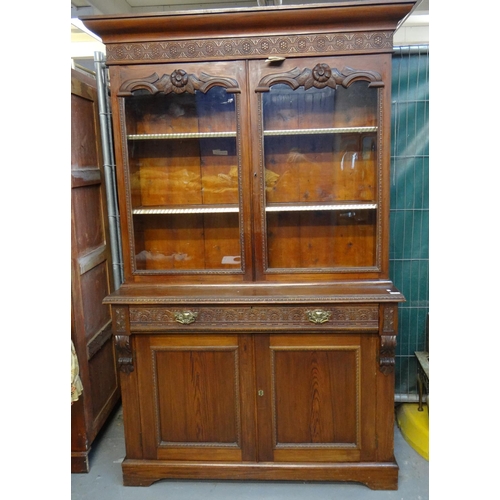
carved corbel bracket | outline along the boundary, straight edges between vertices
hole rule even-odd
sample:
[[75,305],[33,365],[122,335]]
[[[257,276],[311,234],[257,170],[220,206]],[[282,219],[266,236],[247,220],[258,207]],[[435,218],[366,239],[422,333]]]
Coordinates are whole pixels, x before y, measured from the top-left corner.
[[380,371],[386,375],[394,373],[395,365],[395,354],[397,343],[397,306],[385,305],[383,308],[382,321],[380,337],[380,344],[379,367]]
[[382,335],[380,339],[380,371],[385,374],[389,374],[394,372],[395,366],[395,351],[397,343],[396,335]]
[[187,92],[193,94],[198,90],[205,93],[215,86],[221,86],[225,88],[227,92],[236,93],[241,92],[237,81],[231,78],[212,76],[205,73],[201,73],[198,78],[195,74],[189,74],[185,71],[181,69],[177,69],[170,75],[165,74],[161,77],[156,73],[144,78],[129,80],[124,82],[119,89],[118,96],[122,97],[131,96],[136,91],[141,90],[145,90],[154,95],[161,92],[166,94],[173,93],[179,94]]
[[268,75],[260,81],[256,91],[261,92],[265,92],[269,91],[271,86],[280,83],[288,84],[294,90],[302,86],[306,90],[313,87],[320,89],[327,87],[335,89],[340,85],[346,88],[355,81],[362,80],[369,82],[369,87],[384,87],[380,73],[369,71],[356,70],[348,67],[344,68],[341,73],[337,68],[331,68],[327,63],[319,63],[312,69],[306,68],[302,70],[295,68],[292,71]]
[[117,307],[113,309],[115,344],[118,366],[119,370],[124,373],[130,373],[134,371],[133,356],[132,350],[130,344],[130,338],[128,334],[128,308],[124,307]]
[[118,367],[120,371],[126,373],[130,373],[134,371],[133,357],[132,350],[130,346],[130,337],[127,335],[115,335],[115,345],[117,353],[118,359]]

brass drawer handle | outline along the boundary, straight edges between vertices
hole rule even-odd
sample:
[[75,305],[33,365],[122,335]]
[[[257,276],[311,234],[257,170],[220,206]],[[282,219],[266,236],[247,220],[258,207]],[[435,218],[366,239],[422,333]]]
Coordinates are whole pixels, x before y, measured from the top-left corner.
[[198,315],[198,312],[185,311],[183,312],[175,312],[175,320],[180,323],[183,324],[189,324],[193,323],[196,319]]
[[330,319],[332,314],[331,312],[320,309],[314,309],[316,310],[312,310],[306,311],[306,313],[310,322],[317,324],[321,324],[326,322]]

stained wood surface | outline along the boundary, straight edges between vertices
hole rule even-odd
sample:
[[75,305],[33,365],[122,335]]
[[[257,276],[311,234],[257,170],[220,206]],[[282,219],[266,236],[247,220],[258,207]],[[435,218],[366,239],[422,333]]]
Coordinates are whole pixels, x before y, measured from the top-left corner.
[[[359,481],[375,489],[397,489],[398,468],[393,456],[394,362],[397,331],[397,305],[405,299],[388,278],[391,70],[392,37],[397,25],[415,6],[413,0],[368,0],[328,5],[296,6],[87,18],[83,22],[106,43],[110,78],[126,283],[103,301],[112,305],[119,348],[127,455],[122,465],[124,485],[146,485],[163,478]],[[129,134],[197,133],[199,135],[140,143]],[[213,99],[201,99],[196,92],[219,94],[222,88],[235,101],[224,101],[224,113]],[[206,141],[198,133],[227,132],[237,135]],[[233,211],[213,218],[206,209],[215,206]],[[226,257],[238,258],[231,268],[220,264]],[[140,214],[144,208],[160,208],[161,214]],[[180,217],[168,213],[172,208],[184,211]],[[344,127],[375,127],[357,131]]]
[[71,406],[71,472],[88,472],[91,466],[89,455],[94,440],[118,401],[120,394],[111,327],[110,307],[101,301],[111,293],[111,263],[107,225],[107,218],[96,83],[94,79],[73,69],[71,75],[71,316],[71,334],[78,360],[83,389],[80,399]]

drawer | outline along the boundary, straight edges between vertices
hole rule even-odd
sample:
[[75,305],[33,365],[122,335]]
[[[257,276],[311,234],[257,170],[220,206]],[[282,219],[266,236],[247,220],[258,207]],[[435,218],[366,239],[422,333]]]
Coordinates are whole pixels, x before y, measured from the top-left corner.
[[229,305],[181,307],[177,305],[173,307],[167,306],[129,306],[130,331],[197,331],[201,330],[236,331],[282,330],[286,331],[310,329],[319,330],[337,330],[378,331],[379,317],[378,305],[372,304],[356,304],[328,305],[322,304],[318,308],[313,305],[305,306],[280,305],[264,306],[239,306]]

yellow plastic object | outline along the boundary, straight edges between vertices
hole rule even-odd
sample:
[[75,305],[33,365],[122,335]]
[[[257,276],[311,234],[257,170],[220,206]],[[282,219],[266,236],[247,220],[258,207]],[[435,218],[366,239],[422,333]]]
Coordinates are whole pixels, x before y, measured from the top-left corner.
[[414,450],[427,460],[429,460],[429,415],[428,406],[424,403],[422,411],[418,411],[418,404],[414,403],[406,403],[400,405],[397,410],[396,415],[398,425],[404,438]]

